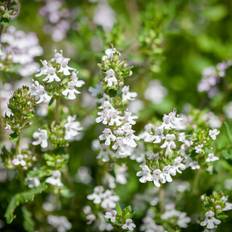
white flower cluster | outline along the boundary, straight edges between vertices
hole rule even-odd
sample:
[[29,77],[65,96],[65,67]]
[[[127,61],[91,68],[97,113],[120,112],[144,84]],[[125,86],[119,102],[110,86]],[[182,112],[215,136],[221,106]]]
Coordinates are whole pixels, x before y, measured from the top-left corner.
[[61,174],[59,170],[54,170],[52,173],[52,175],[50,177],[46,178],[46,183],[47,183],[54,186],[58,187],[62,187],[63,185],[62,181],[61,180]]
[[[31,91],[33,96],[37,99],[37,104],[45,103],[45,104],[49,103],[51,99],[51,95],[55,95],[54,91],[59,91],[55,94],[61,94],[67,98],[67,99],[72,100],[76,99],[76,95],[81,93],[76,89],[80,87],[84,84],[84,81],[78,79],[77,75],[77,71],[69,66],[70,59],[63,56],[63,51],[55,51],[54,56],[49,62],[45,60],[42,61],[42,66],[39,73],[35,76],[39,77],[43,76],[42,83],[34,81],[32,85]],[[55,85],[53,92],[52,90],[50,96],[45,89],[48,89],[48,85],[52,85],[56,83],[60,83],[58,89]]]
[[[96,186],[93,193],[88,195],[87,199],[92,201],[95,204],[100,206],[103,210],[103,212],[99,212],[95,215],[92,210],[90,206],[86,206],[82,209],[85,215],[87,220],[87,224],[92,224],[94,221],[97,228],[98,226],[99,231],[112,231],[114,228],[112,224],[116,223],[116,215],[117,217],[116,205],[119,200],[119,198],[112,190],[106,189],[106,190],[101,186]],[[135,225],[132,220],[133,219],[127,218],[121,225],[121,229],[128,231],[133,231],[135,227]]]
[[100,0],[96,8],[93,20],[95,24],[102,26],[105,31],[111,31],[112,28],[115,22],[115,13],[109,4],[108,1],[102,0]]
[[68,116],[67,120],[64,126],[65,128],[65,140],[70,141],[72,141],[78,139],[78,135],[79,137],[81,130],[82,132],[82,127],[81,127],[79,122],[77,120],[76,122],[76,117],[74,116]]
[[112,209],[113,209],[116,207],[116,203],[119,201],[119,197],[118,196],[114,194],[112,190],[104,190],[103,186],[96,186],[93,193],[88,195],[87,198],[89,200],[93,201],[94,204],[101,205],[102,208],[107,210]]
[[1,55],[0,56],[0,60],[10,60],[15,64],[19,64],[19,74],[25,77],[25,76],[29,76],[35,73],[37,70],[39,66],[34,60],[38,56],[42,55],[43,51],[41,47],[38,42],[38,39],[35,33],[26,33],[22,31],[16,30],[16,28],[12,26],[11,26],[7,28],[7,31],[2,34],[1,39],[2,48],[3,50]]
[[228,197],[224,195],[223,195],[218,199],[219,198],[214,199],[215,196],[206,197],[204,194],[201,198],[203,201],[208,198],[210,198],[210,200],[213,204],[213,207],[206,211],[204,216],[204,220],[200,222],[200,225],[204,227],[205,227],[206,230],[215,231],[215,230],[221,222],[222,221],[217,218],[217,214],[219,214],[225,211],[229,211],[232,210],[232,203],[228,202]]
[[58,232],[65,232],[71,229],[72,227],[71,223],[68,220],[65,216],[59,216],[53,215],[49,215],[47,219],[48,223],[49,224],[55,228]]
[[49,96],[42,85],[40,85],[38,81],[33,81],[31,88],[32,97],[33,95],[36,99],[36,104],[47,103],[49,103],[51,99],[51,96]]
[[[102,133],[99,137],[99,145],[100,152],[98,157],[104,161],[108,161],[110,154],[116,158],[120,158],[130,156],[133,152],[137,144],[136,142],[137,138],[132,127],[136,122],[137,117],[127,110],[129,109],[124,110],[123,107],[118,105],[114,103],[114,97],[111,97],[103,93],[103,96],[101,100],[101,104],[99,108],[98,116],[96,119],[96,123],[101,123],[106,126]],[[112,68],[106,71],[103,86],[105,84],[107,89],[108,88],[114,87],[118,88],[119,84],[119,80],[116,73]],[[117,97],[121,99],[121,104],[127,105],[129,101],[133,101],[138,94],[129,91],[129,86],[122,86],[121,90],[121,94]],[[104,55],[102,59],[103,62],[109,62],[113,59],[115,55],[120,56],[120,53],[116,49],[112,48],[106,50]],[[120,80],[121,84],[120,83],[120,87],[124,81]]]
[[44,30],[46,33],[51,35],[53,40],[57,42],[63,40],[66,36],[67,33],[71,26],[71,21],[72,17],[71,13],[68,9],[64,7],[64,1],[62,0],[46,0],[44,5],[40,10],[40,14],[45,18],[47,22],[45,22]]
[[[64,125],[65,134],[64,137],[65,140],[70,141],[77,140],[79,137],[82,130],[82,127],[81,127],[79,122],[77,121],[75,116],[68,116],[67,120]],[[34,142],[33,140],[32,144],[35,145],[39,145],[44,149],[48,147],[48,131],[45,129],[39,129],[33,133]]]
[[173,204],[167,204],[165,207],[165,212],[161,215],[161,219],[165,221],[166,220],[168,221],[172,219],[173,217],[176,221],[176,225],[181,228],[187,228],[188,224],[191,220],[187,215],[185,212],[182,212],[175,209],[175,205]]
[[198,86],[198,91],[201,92],[207,92],[209,96],[214,96],[217,91],[217,85],[220,81],[221,79],[225,77],[226,73],[226,70],[232,65],[232,61],[226,61],[228,62],[223,62],[216,65],[216,67],[209,67],[204,70],[202,74],[202,78]]
[[[140,154],[134,154],[133,159],[142,164],[140,165],[141,169],[137,174],[141,183],[144,183],[152,181],[156,187],[160,187],[161,184],[168,182],[172,182],[172,177],[189,167],[193,169],[199,169],[200,167],[197,161],[193,161],[189,155],[189,150],[194,150],[198,154],[204,150],[204,143],[200,143],[196,142],[191,134],[188,134],[188,127],[192,127],[190,118],[183,116],[179,116],[174,112],[172,112],[167,115],[164,115],[161,125],[148,124],[145,128],[145,132],[141,133],[140,138],[144,144],[141,148]],[[216,128],[209,130],[209,138],[215,141],[219,132]],[[212,162],[218,160],[218,158],[213,152],[209,152],[205,162]],[[159,165],[147,164],[153,161],[158,162]],[[147,151],[144,147],[149,146]],[[155,151],[151,150],[151,146]]]
[[212,230],[217,228],[217,226],[222,222],[219,219],[215,218],[215,216],[214,212],[210,210],[211,211],[207,211],[205,214],[205,219],[199,224],[202,226],[207,228],[205,229]]
[[160,187],[162,183],[163,184],[168,182],[172,182],[172,176],[174,176],[178,173],[182,173],[182,171],[186,169],[186,165],[184,164],[182,159],[181,157],[177,157],[172,165],[168,165],[166,166],[161,170],[162,169],[157,169],[153,170],[153,173],[147,165],[141,165],[141,171],[137,172],[137,176],[141,178],[138,180],[142,183],[147,183],[145,182],[153,181],[153,182],[156,187]]
[[146,216],[143,218],[143,222],[140,228],[141,231],[148,232],[154,232],[152,231],[159,232],[165,232],[165,228],[164,230],[163,226],[156,224],[153,218],[154,218],[154,212],[152,210],[148,210]]
[[134,116],[128,111],[124,111],[124,115],[119,111],[112,106],[110,102],[106,100],[101,104],[103,105],[98,108],[102,110],[98,114],[96,121],[98,123],[102,122],[103,124],[109,126],[104,129],[102,133],[99,137],[99,140],[104,142],[104,145],[112,148],[116,157],[123,157],[130,156],[136,146],[136,140],[137,138],[132,127],[135,123],[136,116]]
[[21,168],[26,170],[27,169],[32,165],[32,162],[36,160],[36,157],[34,156],[32,156],[28,154],[19,154],[17,155],[13,158],[11,162],[12,164],[12,165],[16,166],[20,166]]
[[84,207],[83,210],[84,213],[87,221],[87,224],[92,224],[96,219],[96,217],[93,213],[91,207],[87,205],[87,206]]
[[126,219],[126,220],[125,224],[122,225],[122,229],[125,230],[130,231],[134,231],[134,230],[136,226],[133,222],[133,220],[131,219]]

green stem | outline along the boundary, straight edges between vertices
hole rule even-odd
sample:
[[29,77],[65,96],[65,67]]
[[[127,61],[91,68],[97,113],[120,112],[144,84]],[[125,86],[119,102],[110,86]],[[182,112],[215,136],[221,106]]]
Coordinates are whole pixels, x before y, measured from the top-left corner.
[[201,170],[198,170],[194,178],[193,183],[193,194],[196,195],[198,194],[199,180],[200,180]]
[[165,193],[163,188],[161,187],[160,186],[159,193],[159,200],[160,212],[164,212],[165,198]]

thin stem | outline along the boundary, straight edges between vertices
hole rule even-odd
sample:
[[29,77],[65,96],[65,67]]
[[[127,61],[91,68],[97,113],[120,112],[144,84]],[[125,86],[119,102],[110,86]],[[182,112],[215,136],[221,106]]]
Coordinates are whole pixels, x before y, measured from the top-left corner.
[[194,178],[193,183],[193,194],[196,195],[198,194],[198,189],[199,183],[201,172],[201,170],[198,170]]
[[19,135],[16,142],[16,154],[20,154],[21,152],[20,144],[21,136]]
[[160,212],[163,212],[164,211],[165,197],[165,192],[163,188],[161,187],[160,186],[159,193],[159,200]]

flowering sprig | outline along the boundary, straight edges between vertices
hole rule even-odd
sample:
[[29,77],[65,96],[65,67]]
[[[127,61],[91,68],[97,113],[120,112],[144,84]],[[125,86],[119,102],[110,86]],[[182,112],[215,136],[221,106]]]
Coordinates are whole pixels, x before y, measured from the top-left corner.
[[129,86],[125,86],[125,79],[132,75],[131,69],[126,62],[122,60],[121,55],[115,48],[110,48],[105,51],[105,54],[102,58],[102,63],[99,65],[103,74],[103,78],[101,81],[101,89],[98,95],[100,99],[99,101],[100,103],[98,114],[96,121],[98,123],[102,123],[105,127],[102,133],[99,137],[99,142],[96,148],[100,150],[98,157],[104,161],[108,161],[110,157],[115,158],[121,158],[126,157],[131,155],[136,145],[137,136],[135,135],[132,127],[135,123],[137,117],[127,110],[128,102],[134,100],[137,94],[129,91]]
[[42,60],[42,66],[39,73],[36,75],[38,80],[34,82],[32,86],[33,94],[37,100],[37,104],[42,103],[49,103],[52,97],[56,98],[59,97],[64,97],[69,100],[75,100],[77,95],[81,93],[77,90],[84,84],[84,81],[78,79],[77,75],[77,71],[73,68],[69,66],[70,59],[64,57],[62,51],[55,51],[54,56],[50,61]]
[[45,19],[44,25],[44,29],[45,33],[50,34],[53,40],[56,42],[62,41],[66,36],[68,32],[72,25],[73,16],[71,11],[65,6],[65,2],[62,0],[51,0],[47,1],[44,1],[44,7],[43,5],[39,12],[41,16]]
[[204,213],[204,218],[200,223],[201,226],[206,227],[204,228],[210,231],[211,231],[215,230],[218,226],[223,221],[228,217],[225,213],[227,211],[232,210],[232,203],[228,202],[228,197],[223,194],[224,193],[218,192],[213,192],[210,196],[204,195],[200,196],[202,201],[205,214]]
[[[111,190],[106,190],[101,186],[96,186],[93,193],[88,195],[87,198],[93,202],[96,206],[90,207],[89,205],[84,207],[83,211],[87,220],[88,220],[88,224],[92,224],[94,222],[98,229],[101,230],[102,225],[103,226],[105,230],[110,231],[114,229],[115,228],[119,228],[123,230],[130,231],[134,231],[135,227],[136,227],[131,218],[132,214],[132,210],[131,207],[126,207],[125,209],[121,209],[121,208],[118,203],[119,199],[119,197]],[[101,207],[100,211],[97,206]],[[99,221],[101,221],[100,226],[99,225]]]
[[217,87],[222,80],[226,77],[226,73],[228,69],[232,66],[232,62],[230,61],[227,61],[219,63],[214,67],[209,67],[204,69],[202,74],[202,78],[198,86],[198,91],[201,92],[207,92],[209,96],[209,97],[213,97],[218,91],[218,87]]
[[16,70],[17,73],[24,77],[27,77],[31,75],[35,74],[39,66],[35,59],[37,57],[42,55],[43,50],[39,43],[38,39],[35,33],[31,32],[27,33],[23,31],[19,30],[12,26],[7,28],[6,32],[3,33],[1,37],[0,68],[0,70],[13,72]]
[[141,155],[141,159],[135,158],[140,164],[141,170],[136,174],[139,178],[140,182],[144,183],[152,181],[156,187],[160,187],[160,185],[168,182],[172,182],[172,177],[182,172],[189,167],[194,170],[200,168],[200,165],[205,166],[219,159],[214,153],[213,143],[219,133],[218,129],[210,129],[206,124],[201,122],[200,116],[191,116],[177,115],[176,112],[172,112],[164,116],[162,123],[157,125],[153,124],[149,124],[145,126],[145,130],[141,133],[140,138],[143,143],[144,151]]

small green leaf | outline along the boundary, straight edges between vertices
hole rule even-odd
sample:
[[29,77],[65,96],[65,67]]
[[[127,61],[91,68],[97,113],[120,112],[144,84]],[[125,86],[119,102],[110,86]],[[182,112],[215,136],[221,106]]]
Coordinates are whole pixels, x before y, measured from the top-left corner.
[[32,189],[31,190],[16,194],[11,200],[9,204],[5,213],[5,217],[8,224],[9,224],[13,221],[15,216],[14,213],[15,209],[21,204],[33,201],[36,195],[37,195],[43,192],[47,189],[47,185],[40,185],[39,187]]
[[23,207],[22,210],[24,222],[23,220],[23,226],[25,230],[25,231],[29,232],[33,232],[34,230],[35,224],[32,218],[32,214],[31,213],[27,208]]

